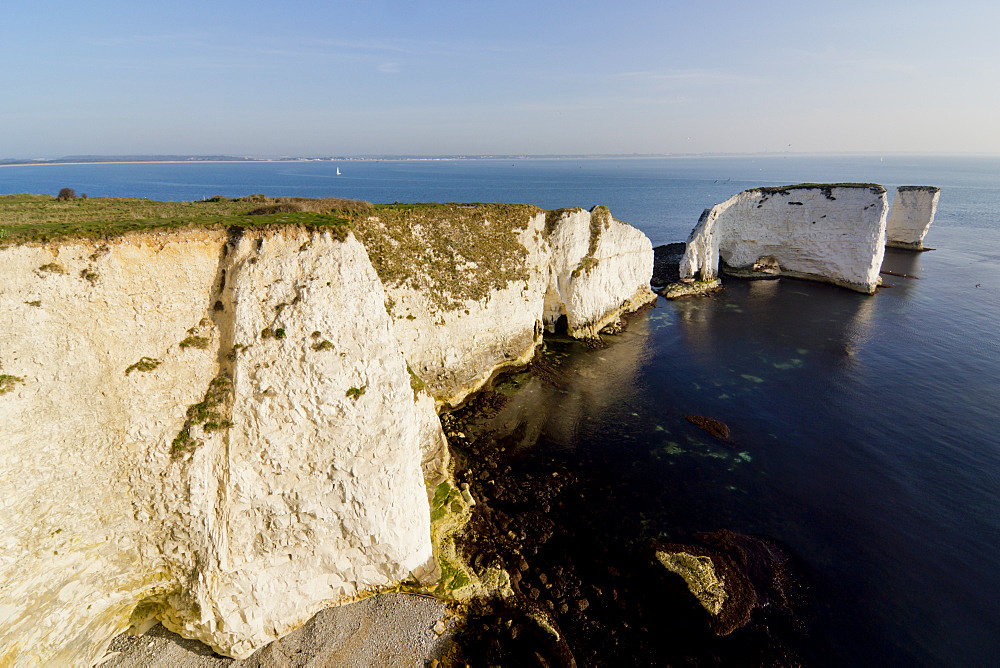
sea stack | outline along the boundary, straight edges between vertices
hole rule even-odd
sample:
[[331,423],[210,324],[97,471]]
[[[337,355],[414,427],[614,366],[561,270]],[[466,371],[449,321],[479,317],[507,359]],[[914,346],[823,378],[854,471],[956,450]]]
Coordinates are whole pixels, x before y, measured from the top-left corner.
[[681,281],[706,281],[715,278],[720,272],[747,278],[772,278],[786,276],[827,282],[868,294],[874,293],[880,282],[879,273],[884,254],[887,206],[886,189],[878,184],[839,183],[835,184],[803,184],[747,190],[705,211],[687,241],[687,248],[680,266]]
[[933,222],[935,216],[940,194],[940,188],[933,186],[900,186],[896,190],[892,208],[887,220],[886,233],[886,246],[919,250],[924,250],[923,240]]

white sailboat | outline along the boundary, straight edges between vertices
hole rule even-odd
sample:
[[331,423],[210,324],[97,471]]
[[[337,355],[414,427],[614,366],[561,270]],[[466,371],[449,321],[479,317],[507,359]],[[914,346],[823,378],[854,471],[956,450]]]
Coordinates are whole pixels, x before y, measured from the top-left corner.
[[341,173],[339,169],[339,167],[338,166],[336,173],[337,176],[341,175]]

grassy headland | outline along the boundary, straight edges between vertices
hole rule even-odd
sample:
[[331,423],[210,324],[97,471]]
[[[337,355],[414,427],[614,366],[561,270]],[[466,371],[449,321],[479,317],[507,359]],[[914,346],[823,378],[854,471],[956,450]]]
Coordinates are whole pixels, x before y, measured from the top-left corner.
[[518,241],[518,235],[541,209],[528,205],[475,203],[470,204],[434,203],[373,205],[367,202],[335,198],[316,199],[254,195],[232,199],[220,196],[193,202],[162,202],[136,198],[95,198],[75,197],[65,200],[45,195],[0,195],[0,247],[18,244],[44,244],[76,239],[104,242],[131,232],[150,232],[189,229],[271,228],[287,225],[331,231],[343,240],[351,229],[364,245],[380,278],[389,286],[405,284],[426,292],[443,311],[461,308],[464,299],[483,300],[490,290],[501,289],[511,280],[526,279],[526,248]]
[[65,201],[46,195],[0,195],[0,246],[21,243],[43,243],[64,239],[106,239],[116,237],[128,232],[219,227],[255,227],[282,224],[297,224],[312,228],[346,229],[354,213],[372,208],[369,203],[335,198],[308,200],[301,198],[273,198],[257,195],[233,199],[217,197],[195,202],[162,202],[136,198],[77,198]]

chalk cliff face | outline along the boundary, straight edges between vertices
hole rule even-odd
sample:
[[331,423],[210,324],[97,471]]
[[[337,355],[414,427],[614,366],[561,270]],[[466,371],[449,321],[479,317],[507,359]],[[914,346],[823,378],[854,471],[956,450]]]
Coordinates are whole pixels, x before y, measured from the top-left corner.
[[549,238],[552,256],[548,269],[548,286],[546,292],[544,319],[547,328],[552,332],[561,316],[566,316],[568,333],[577,338],[596,337],[602,328],[616,321],[621,313],[630,311],[656,298],[648,286],[652,272],[653,254],[651,243],[647,237],[635,228],[614,219],[605,207],[596,207],[589,212],[575,210],[559,213]]
[[324,606],[422,572],[431,558],[428,503],[421,473],[422,448],[434,446],[424,427],[436,420],[430,398],[416,399],[383,302],[383,290],[362,246],[351,237],[342,242],[324,234],[291,231],[259,237],[228,238],[222,231],[125,238],[101,248],[71,243],[56,248],[16,247],[0,250],[4,271],[0,334],[4,373],[24,379],[0,398],[0,511],[3,545],[0,555],[0,655],[4,660],[83,663],[126,626],[136,604],[185,636],[199,638],[224,653],[240,656],[296,627]]
[[[657,298],[649,287],[653,255],[650,240],[638,230],[614,219],[605,207],[547,212],[534,207],[502,205],[439,205],[435,207],[382,211],[362,223],[360,233],[386,288],[389,309],[399,341],[411,368],[441,405],[455,405],[488,381],[497,370],[529,361],[545,329],[552,331],[563,316],[570,336],[590,339],[619,316]],[[395,266],[397,255],[419,247],[426,261],[411,263],[409,270],[400,273]]]
[[[601,210],[546,213],[533,207],[476,206],[457,213],[435,209],[404,227],[388,213],[371,216],[347,236],[292,227],[240,232],[215,229],[132,234],[101,244],[80,241],[0,248],[0,299],[0,577],[0,663],[88,663],[127,625],[147,617],[238,658],[305,622],[321,608],[406,579],[435,577],[426,480],[439,480],[448,451],[434,405],[457,402],[505,364],[530,358],[543,326],[565,314],[572,334],[587,337],[652,296],[648,287],[653,257],[648,238]],[[375,234],[385,221],[393,224],[391,234]]]
[[886,235],[886,246],[916,249],[923,249],[923,240],[934,220],[940,195],[940,188],[932,186],[901,186],[896,189],[893,204],[887,220]]
[[783,275],[829,282],[866,293],[873,293],[879,283],[879,273],[884,253],[887,203],[885,189],[874,184],[807,184],[800,186],[747,190],[705,211],[687,241],[687,249],[680,265],[680,278],[708,280],[718,276],[720,259],[728,268],[751,275]]

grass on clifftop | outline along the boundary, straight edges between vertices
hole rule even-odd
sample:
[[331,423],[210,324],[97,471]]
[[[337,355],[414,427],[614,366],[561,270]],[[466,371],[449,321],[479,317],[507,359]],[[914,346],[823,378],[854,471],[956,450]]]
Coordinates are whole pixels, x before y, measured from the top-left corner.
[[526,250],[517,235],[525,229],[530,218],[543,210],[530,205],[506,204],[435,204],[408,204],[376,205],[370,212],[354,212],[352,226],[365,247],[380,278],[388,286],[407,286],[424,292],[444,311],[465,307],[462,300],[482,300],[493,290],[503,289],[509,281],[527,279]]
[[163,202],[134,198],[79,198],[63,201],[48,195],[0,195],[0,246],[52,242],[73,239],[106,240],[131,232],[150,232],[182,229],[270,227],[295,224],[310,229],[332,230],[342,240],[352,229],[366,248],[378,275],[387,286],[405,285],[424,292],[443,312],[463,308],[465,300],[479,301],[511,282],[527,279],[526,252],[517,235],[527,227],[529,219],[543,210],[530,205],[475,203],[426,203],[379,205],[344,199],[270,198],[260,194],[231,200],[220,196],[197,202]]
[[221,227],[238,227],[242,228],[294,224],[317,229],[332,229],[346,234],[350,216],[357,212],[371,209],[371,204],[339,199],[269,198],[259,194],[237,199],[218,197],[196,202],[163,202],[134,198],[79,198],[63,202],[46,195],[0,195],[0,246],[23,243],[41,243],[65,239],[105,239],[136,231],[156,231]]
[[783,186],[761,187],[749,189],[747,192],[758,191],[765,194],[775,194],[788,192],[793,190],[808,189],[818,189],[826,191],[835,188],[857,188],[870,189],[876,194],[887,192],[882,185],[874,183],[861,183],[843,182],[841,183],[803,183]]

